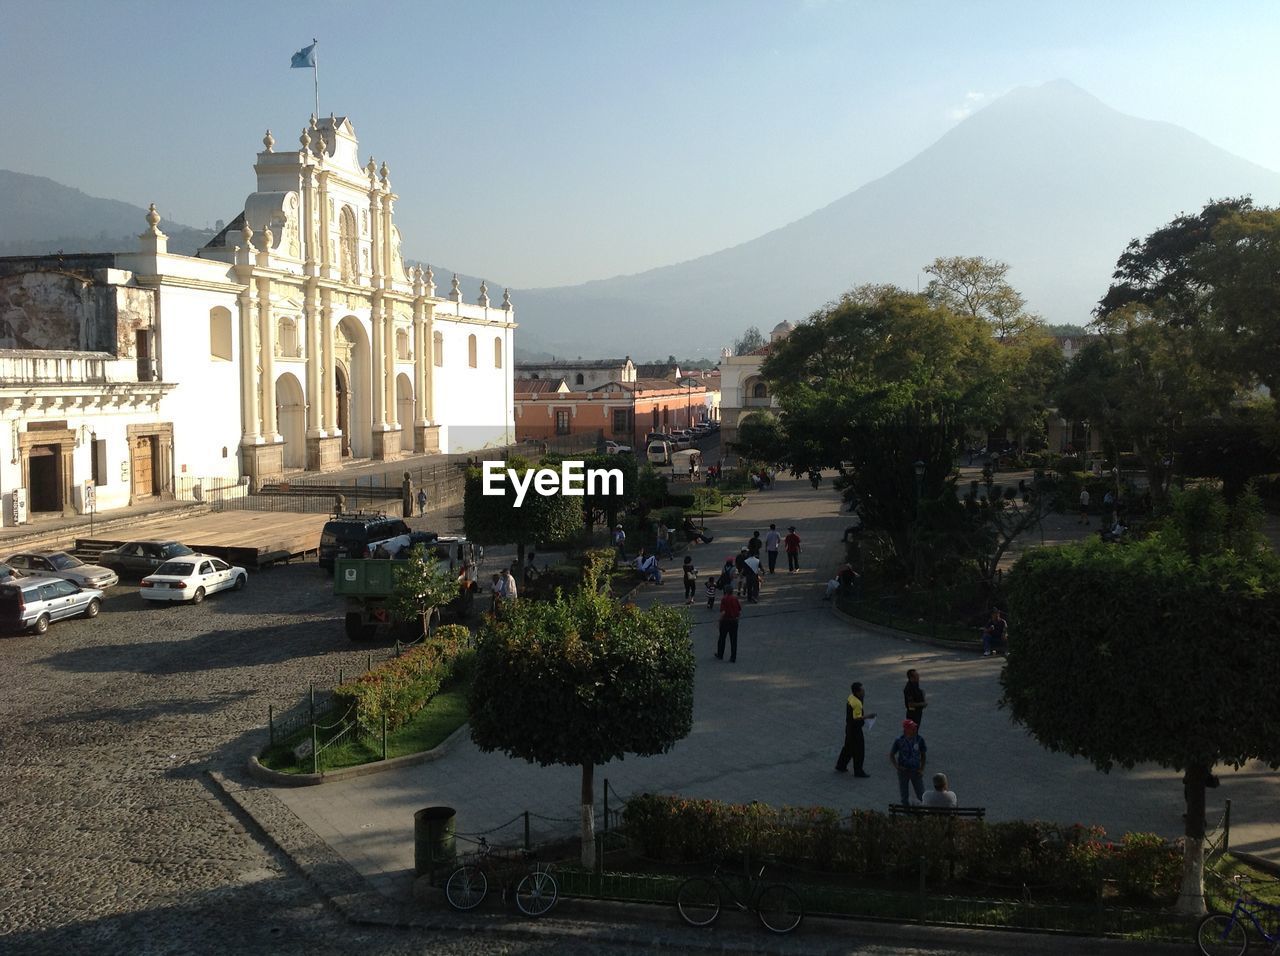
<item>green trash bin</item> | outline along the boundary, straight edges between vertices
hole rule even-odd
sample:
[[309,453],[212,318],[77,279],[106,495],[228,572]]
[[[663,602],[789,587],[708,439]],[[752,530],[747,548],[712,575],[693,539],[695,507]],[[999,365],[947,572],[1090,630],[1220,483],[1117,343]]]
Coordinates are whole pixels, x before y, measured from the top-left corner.
[[414,855],[416,876],[433,875],[436,870],[452,864],[455,858],[455,809],[447,806],[431,806],[415,812],[415,840]]

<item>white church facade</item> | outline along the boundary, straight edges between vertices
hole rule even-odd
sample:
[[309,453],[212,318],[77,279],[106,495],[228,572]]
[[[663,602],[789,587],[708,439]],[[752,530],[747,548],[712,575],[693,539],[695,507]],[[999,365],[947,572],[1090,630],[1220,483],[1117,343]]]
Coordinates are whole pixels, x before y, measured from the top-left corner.
[[253,487],[299,470],[328,471],[354,459],[388,460],[415,453],[467,451],[511,441],[514,436],[512,383],[515,316],[508,295],[493,305],[483,284],[477,302],[464,302],[455,276],[448,291],[439,296],[431,271],[405,265],[394,217],[395,200],[387,164],[359,164],[356,134],[346,117],[311,118],[295,149],[278,151],[269,132],[256,162],[257,188],[236,218],[194,257],[171,253],[153,205],[137,252],[0,259],[0,494],[5,500],[5,524],[12,523],[14,490],[21,488],[32,512],[82,510],[85,482],[93,481],[99,511],[173,493],[179,481],[248,481]]

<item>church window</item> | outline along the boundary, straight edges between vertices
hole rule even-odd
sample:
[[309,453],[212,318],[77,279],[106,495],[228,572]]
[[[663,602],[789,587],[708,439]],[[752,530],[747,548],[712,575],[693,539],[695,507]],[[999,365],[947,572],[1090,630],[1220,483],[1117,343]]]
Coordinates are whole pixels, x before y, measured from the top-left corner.
[[478,364],[477,357],[477,340],[476,335],[472,334],[468,336],[468,363],[470,368],[476,368]]
[[495,337],[494,342],[494,367],[500,370],[503,366],[503,343],[501,337]]
[[399,329],[396,333],[396,350],[399,361],[408,361],[411,357],[409,337],[407,330]]
[[277,354],[286,357],[293,357],[300,354],[297,326],[296,322],[290,318],[280,318],[278,326]]
[[354,213],[349,206],[344,206],[341,211],[339,223],[340,262],[342,278],[347,281],[353,281],[358,275],[358,263],[356,222]]
[[575,380],[575,384],[580,385],[584,385],[584,376],[582,373],[578,373]]
[[210,310],[209,318],[210,354],[212,359],[231,361],[233,357],[232,352],[232,320],[229,310],[220,307]]
[[762,382],[756,382],[752,389],[752,398],[766,398],[768,397],[766,384]]

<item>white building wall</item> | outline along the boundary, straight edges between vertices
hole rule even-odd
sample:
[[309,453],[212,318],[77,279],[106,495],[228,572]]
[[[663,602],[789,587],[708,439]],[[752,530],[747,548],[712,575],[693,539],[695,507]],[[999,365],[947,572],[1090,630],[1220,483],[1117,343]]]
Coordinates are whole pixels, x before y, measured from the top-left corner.
[[[512,347],[514,330],[507,325],[509,314],[502,310],[461,305],[462,316],[436,311],[433,330],[443,335],[444,365],[430,368],[436,422],[441,425],[440,438],[441,451],[460,452],[508,443],[514,440],[514,415]],[[473,334],[477,340],[477,360],[475,369],[469,366],[468,337]],[[494,366],[494,338],[503,342],[503,361],[501,369]],[[464,321],[473,314],[479,321]],[[450,309],[458,304],[448,303]]]
[[[176,482],[191,476],[236,478],[239,474],[238,448],[241,437],[240,386],[239,360],[241,354],[239,308],[233,293],[164,285],[160,290],[157,354],[162,380],[177,384],[161,403],[160,420],[174,423],[174,475]],[[230,311],[232,356],[230,361],[214,357],[211,352],[210,315],[215,307]]]

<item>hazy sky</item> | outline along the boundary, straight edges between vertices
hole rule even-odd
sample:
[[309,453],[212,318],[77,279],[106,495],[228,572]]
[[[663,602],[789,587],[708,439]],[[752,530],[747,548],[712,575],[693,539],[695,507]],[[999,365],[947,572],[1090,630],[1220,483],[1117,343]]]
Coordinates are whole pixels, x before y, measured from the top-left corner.
[[821,207],[911,158],[974,109],[1014,87],[1065,77],[1124,112],[1177,123],[1256,163],[1280,170],[1280,71],[1276,57],[1280,3],[1256,2],[866,2],[831,0],[576,0],[363,3],[273,0],[0,2],[0,84],[6,99],[0,167],[49,177],[98,196],[157,206],[164,217],[200,227],[235,215],[254,186],[252,163],[269,126],[280,150],[294,145],[314,106],[311,71],[289,69],[290,54],[319,38],[320,112],[350,116],[366,156],[389,163],[406,254],[519,287],[567,284],[652,268],[736,245]]

